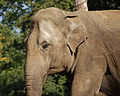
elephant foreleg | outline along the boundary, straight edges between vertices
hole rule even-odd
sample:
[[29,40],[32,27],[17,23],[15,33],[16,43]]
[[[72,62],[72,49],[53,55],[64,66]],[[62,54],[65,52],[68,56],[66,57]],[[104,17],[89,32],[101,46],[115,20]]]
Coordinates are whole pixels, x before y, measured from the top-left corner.
[[99,92],[99,90],[101,86],[102,79],[105,72],[106,66],[105,59],[99,56],[99,57],[92,58],[90,57],[87,58],[85,62],[83,58],[83,62],[81,59],[82,62],[79,62],[80,59],[78,60],[75,71],[74,76],[72,88],[72,96],[105,96],[105,95]]

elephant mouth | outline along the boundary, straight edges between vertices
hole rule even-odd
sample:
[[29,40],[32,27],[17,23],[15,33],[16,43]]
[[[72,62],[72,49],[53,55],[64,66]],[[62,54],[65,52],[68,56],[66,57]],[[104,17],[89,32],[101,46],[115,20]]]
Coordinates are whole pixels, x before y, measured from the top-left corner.
[[51,65],[49,71],[48,69],[48,74],[52,74],[56,73],[61,72],[65,69],[63,68],[56,68],[52,66]]

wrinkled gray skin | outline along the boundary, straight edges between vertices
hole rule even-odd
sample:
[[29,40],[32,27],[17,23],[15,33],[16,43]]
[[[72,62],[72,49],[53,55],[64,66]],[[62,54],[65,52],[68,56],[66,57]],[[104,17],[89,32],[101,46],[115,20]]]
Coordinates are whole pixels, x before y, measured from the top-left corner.
[[31,27],[30,32],[26,39],[27,45],[26,68],[25,74],[26,78],[27,96],[41,96],[42,92],[42,88],[48,74],[56,73],[57,72],[61,72],[65,70],[68,72],[74,73],[72,85],[72,96],[107,96],[105,95],[112,96],[120,96],[110,92],[114,91],[112,89],[113,86],[109,86],[112,85],[114,81],[118,83],[119,86],[120,78],[120,11],[104,11],[84,12],[80,11],[76,12],[66,12],[56,8],[47,8],[49,9],[44,9],[37,12],[33,18]]

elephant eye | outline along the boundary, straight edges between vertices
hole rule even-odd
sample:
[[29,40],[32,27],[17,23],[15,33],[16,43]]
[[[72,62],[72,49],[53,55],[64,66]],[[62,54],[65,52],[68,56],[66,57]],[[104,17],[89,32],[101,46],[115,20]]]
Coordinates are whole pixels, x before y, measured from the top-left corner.
[[42,48],[44,49],[48,48],[50,44],[46,43],[43,43],[45,44],[42,44]]
[[39,44],[39,43],[38,41],[38,45],[40,45],[42,49],[46,49],[50,46],[51,46],[53,45],[44,40],[43,42]]

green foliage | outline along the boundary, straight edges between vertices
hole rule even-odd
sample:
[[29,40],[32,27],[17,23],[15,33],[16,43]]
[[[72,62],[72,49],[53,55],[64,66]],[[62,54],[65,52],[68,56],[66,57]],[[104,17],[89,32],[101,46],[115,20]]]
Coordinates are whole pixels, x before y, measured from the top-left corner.
[[18,35],[17,36],[14,32],[13,34],[10,29],[6,26],[0,25],[0,33],[2,33],[2,35],[3,35],[5,39],[2,40],[3,45],[4,43],[3,50],[3,54],[2,52],[3,57],[7,57],[7,60],[3,61],[0,62],[1,66],[0,64],[0,96],[25,96],[25,92],[24,79],[24,69],[25,59],[24,61],[25,57],[25,53],[22,47],[23,47],[23,38],[22,34]]
[[[33,15],[39,10],[45,8],[52,7],[56,7],[65,10],[70,11],[74,11],[75,9],[75,4],[74,0],[0,0],[0,19],[3,19],[1,20],[0,21],[0,37],[5,37],[1,39],[0,40],[0,48],[1,46],[0,52],[2,52],[0,55],[1,58],[7,58],[5,59],[0,61],[0,96],[24,96],[26,95],[25,91],[24,74],[25,56],[25,52],[24,39],[29,31],[30,23]],[[56,75],[51,75],[48,77],[43,89],[43,96],[70,96],[70,94],[71,82],[67,79],[65,75],[63,76],[62,76],[58,74],[54,74]],[[90,10],[96,10],[115,9],[120,9],[120,4],[119,0],[88,0],[88,5]]]
[[43,96],[70,96],[71,92],[70,93],[71,84],[69,80],[69,83],[65,75],[63,76],[62,76],[59,74],[53,74],[55,75],[50,75],[47,79],[46,83],[44,85],[43,92]]
[[4,37],[3,36],[1,32],[0,34],[0,65],[1,67],[1,62],[6,61],[6,57],[3,57],[3,47],[4,45],[2,41],[6,38]]

